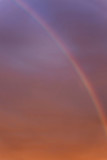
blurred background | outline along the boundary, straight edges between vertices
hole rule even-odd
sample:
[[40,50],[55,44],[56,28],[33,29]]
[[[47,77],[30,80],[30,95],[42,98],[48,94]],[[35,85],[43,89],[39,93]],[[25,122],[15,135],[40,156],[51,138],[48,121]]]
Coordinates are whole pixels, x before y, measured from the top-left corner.
[[[107,160],[107,134],[104,129],[101,120],[89,94],[80,79],[74,68],[67,57],[40,24],[28,13],[13,0],[1,0],[0,3],[0,159],[5,160],[72,160]],[[98,98],[102,105],[102,109],[106,119],[107,113],[107,0],[23,0],[23,2],[28,4],[55,32],[59,36],[80,65],[93,87],[96,93]]]

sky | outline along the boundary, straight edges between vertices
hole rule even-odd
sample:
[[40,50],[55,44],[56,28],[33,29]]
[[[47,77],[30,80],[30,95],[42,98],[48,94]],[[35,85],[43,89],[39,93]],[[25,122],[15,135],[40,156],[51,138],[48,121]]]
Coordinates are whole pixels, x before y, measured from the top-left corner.
[[[20,6],[13,0],[1,0],[0,3],[0,159],[5,160],[73,160],[107,160],[107,133],[105,132],[106,124],[104,125],[92,100],[91,96],[71,62],[67,56],[58,45],[57,41],[53,40],[49,32],[46,31],[42,25]],[[64,46],[66,46],[71,54],[79,65],[90,83],[101,105],[101,108],[106,122],[107,120],[107,54],[107,4],[106,0],[27,0],[23,0],[31,9],[41,17],[63,42]]]

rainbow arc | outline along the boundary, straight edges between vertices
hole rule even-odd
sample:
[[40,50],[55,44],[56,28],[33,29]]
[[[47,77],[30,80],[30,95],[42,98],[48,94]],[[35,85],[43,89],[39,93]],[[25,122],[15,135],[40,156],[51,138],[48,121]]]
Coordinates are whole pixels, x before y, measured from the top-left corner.
[[33,10],[28,4],[21,0],[11,0],[17,3],[16,4],[20,7],[28,14],[40,24],[40,25],[48,34],[53,40],[60,49],[64,55],[68,58],[69,62],[71,63],[79,77],[84,86],[88,93],[95,107],[101,121],[107,137],[107,129],[106,116],[103,109],[102,105],[99,100],[92,86],[87,77],[78,63],[66,46],[59,37],[49,25],[36,13],[37,12]]

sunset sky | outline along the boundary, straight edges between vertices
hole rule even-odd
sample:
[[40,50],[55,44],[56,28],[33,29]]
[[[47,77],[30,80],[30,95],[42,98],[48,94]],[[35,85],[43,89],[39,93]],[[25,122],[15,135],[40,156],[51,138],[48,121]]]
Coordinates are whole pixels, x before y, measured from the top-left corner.
[[[1,0],[0,3],[0,160],[107,160],[107,85],[107,0]],[[62,47],[67,48],[71,56],[75,58],[76,64],[85,77],[85,79],[88,83],[86,85],[70,59],[67,55],[69,54],[64,52]],[[49,28],[47,30],[36,18],[31,15],[32,12],[38,15]],[[24,8],[24,5],[19,5],[20,1],[29,6],[30,12]],[[63,41],[62,46],[59,46],[57,37]],[[56,39],[52,37],[52,32],[56,34]],[[94,102],[98,101],[98,106]],[[99,104],[100,111],[97,109]]]

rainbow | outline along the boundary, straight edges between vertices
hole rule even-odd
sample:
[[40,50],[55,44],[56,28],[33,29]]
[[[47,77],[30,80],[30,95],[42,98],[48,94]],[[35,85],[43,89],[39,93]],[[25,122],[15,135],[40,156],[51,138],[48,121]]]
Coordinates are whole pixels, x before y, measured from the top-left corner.
[[91,84],[88,80],[86,76],[81,68],[77,62],[71,54],[67,47],[66,46],[54,31],[38,14],[26,3],[21,0],[11,0],[13,1],[26,12],[39,23],[42,27],[49,35],[52,39],[57,45],[61,50],[63,53],[68,59],[70,63],[71,63],[79,77],[87,91],[97,111],[102,124],[105,131],[107,137],[107,128],[106,117],[102,106],[93,88]]

